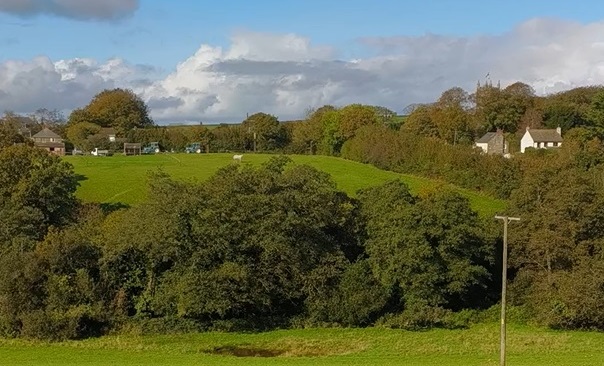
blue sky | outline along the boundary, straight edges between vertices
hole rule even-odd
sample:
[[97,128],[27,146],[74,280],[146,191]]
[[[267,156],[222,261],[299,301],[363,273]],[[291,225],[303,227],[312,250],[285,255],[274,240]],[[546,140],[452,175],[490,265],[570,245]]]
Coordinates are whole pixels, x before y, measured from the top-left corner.
[[[334,92],[334,85],[356,84],[358,79],[346,79],[352,69],[356,70],[355,78],[378,62],[383,70],[388,57],[396,59],[407,68],[393,68],[392,72],[406,81],[398,86],[390,85],[388,77],[375,74],[358,80],[384,79],[382,83],[366,84],[377,90],[366,102],[383,102],[389,107],[400,110],[405,104],[435,97],[444,90],[435,89],[463,83],[463,88],[476,83],[477,76],[466,77],[468,69],[475,68],[477,73],[498,71],[501,79],[511,81],[518,66],[499,65],[493,58],[470,67],[470,54],[475,54],[472,59],[481,58],[481,51],[504,55],[501,50],[526,52],[532,47],[549,47],[554,42],[564,48],[579,47],[582,53],[599,43],[598,27],[604,17],[604,2],[589,1],[579,6],[570,1],[554,0],[497,1],[493,0],[435,0],[427,1],[365,0],[215,1],[105,0],[106,8],[77,4],[77,0],[0,0],[0,71],[5,65],[5,78],[18,81],[31,76],[34,70],[56,71],[58,76],[48,76],[49,80],[60,79],[61,83],[48,86],[49,90],[67,93],[85,89],[85,95],[58,101],[57,108],[68,110],[79,105],[102,87],[121,86],[131,87],[157,106],[171,106],[172,112],[158,113],[158,118],[195,119],[194,108],[183,108],[191,101],[175,91],[185,89],[187,97],[194,91],[200,118],[234,118],[244,111],[226,107],[227,97],[244,104],[246,108],[285,110],[272,106],[282,103],[292,106],[291,116],[300,115],[301,104],[328,103],[364,102],[362,94],[344,96]],[[292,67],[304,61],[307,74],[299,70],[288,70],[253,82],[267,87],[264,91],[275,95],[272,100],[251,100],[248,95],[233,96],[211,92],[220,78],[239,86],[259,71],[250,71],[250,67],[262,67],[264,75],[269,62],[286,62]],[[599,65],[586,75],[575,75],[568,63],[544,66],[551,74],[519,75],[515,78],[534,83],[537,91],[551,91],[584,83],[600,82]],[[341,71],[342,75],[325,84],[312,86],[314,93],[324,93],[322,98],[283,98],[291,83],[301,84],[319,74],[328,77]],[[27,105],[13,102],[18,99],[7,85],[0,82],[0,109],[23,111],[43,98],[37,98]],[[417,94],[402,90],[395,98],[406,99],[394,106],[396,88],[427,84],[433,89]],[[532,60],[531,68],[540,68],[544,60],[535,61],[535,55],[523,55],[523,65]],[[292,43],[310,56],[286,56]],[[189,64],[188,76],[178,75],[177,64]],[[203,77],[194,72],[202,67],[196,63],[204,64]],[[415,80],[418,72],[425,74],[425,81]],[[233,70],[233,62],[249,61]],[[112,59],[120,60],[119,67],[106,62]],[[204,44],[211,50],[198,55]],[[434,67],[420,70],[420,62]],[[197,84],[184,82],[197,76]],[[77,59],[86,59],[85,67],[78,63]],[[244,68],[246,74],[234,81]],[[463,57],[455,52],[463,48]],[[79,82],[78,88],[72,89],[74,82]],[[590,56],[597,61],[599,53]],[[294,40],[282,36],[295,35]]]
[[355,43],[357,38],[375,36],[414,36],[428,33],[460,36],[502,33],[525,20],[537,17],[551,17],[587,23],[597,20],[604,14],[604,2],[590,1],[588,6],[579,6],[569,0],[535,0],[513,1],[491,0],[331,0],[263,0],[259,1],[237,0],[207,1],[191,0],[142,0],[133,16],[119,21],[82,21],[43,15],[16,17],[10,14],[0,14],[0,38],[3,42],[0,60],[30,58],[44,54],[54,59],[88,57],[99,59],[121,57],[135,63],[150,64],[168,70],[193,53],[203,43],[224,46],[228,45],[229,35],[238,30],[279,33],[296,33],[310,38],[315,43],[337,46],[343,58],[363,57],[365,51]]

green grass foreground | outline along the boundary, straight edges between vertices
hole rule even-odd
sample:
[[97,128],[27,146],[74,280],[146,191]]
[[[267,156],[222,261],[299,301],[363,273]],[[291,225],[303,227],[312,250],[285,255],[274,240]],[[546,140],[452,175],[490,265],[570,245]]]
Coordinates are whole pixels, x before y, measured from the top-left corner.
[[[219,168],[233,163],[232,154],[157,154],[159,155],[98,157],[90,156],[66,156],[65,160],[74,165],[76,173],[82,177],[81,184],[76,195],[85,201],[108,203],[121,202],[130,205],[144,201],[146,196],[146,184],[148,172],[160,168],[178,180],[205,180],[212,176]],[[438,181],[411,175],[402,174],[381,170],[373,166],[334,157],[320,156],[294,155],[290,156],[296,163],[310,165],[331,175],[338,188],[353,196],[361,188],[378,185],[390,180],[399,178],[407,184],[413,193],[420,195],[447,186],[452,187],[469,199],[474,209],[483,215],[490,216],[505,209],[505,201],[499,200]],[[261,154],[244,154],[243,164],[259,165],[275,155]]]
[[[287,365],[433,365],[486,366],[499,364],[499,328],[497,323],[479,325],[463,330],[435,330],[416,332],[376,328],[358,329],[327,329],[283,330],[253,334],[211,332],[194,334],[150,336],[131,335],[107,336],[101,338],[59,343],[48,343],[20,340],[0,340],[0,365],[61,365],[65,366],[96,365]],[[553,331],[525,326],[508,326],[508,365],[541,366],[604,365],[604,353],[601,348],[604,343],[604,333],[574,331],[570,332]]]

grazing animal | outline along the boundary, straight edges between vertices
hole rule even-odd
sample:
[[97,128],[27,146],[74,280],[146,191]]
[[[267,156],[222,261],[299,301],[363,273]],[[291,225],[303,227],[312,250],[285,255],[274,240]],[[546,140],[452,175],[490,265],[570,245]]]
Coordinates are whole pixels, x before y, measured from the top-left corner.
[[233,160],[238,161],[236,162],[241,162],[243,156],[242,154],[240,155],[233,155]]

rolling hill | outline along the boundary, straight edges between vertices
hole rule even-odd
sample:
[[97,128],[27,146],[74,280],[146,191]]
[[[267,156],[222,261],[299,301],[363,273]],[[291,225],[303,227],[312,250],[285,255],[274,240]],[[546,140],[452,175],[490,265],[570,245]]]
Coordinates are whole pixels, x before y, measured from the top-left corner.
[[[233,163],[232,154],[159,154],[158,155],[97,157],[93,156],[66,156],[65,160],[72,164],[80,179],[80,186],[76,195],[84,201],[107,203],[121,202],[130,206],[146,200],[146,184],[148,172],[161,169],[176,179],[183,180],[198,181],[206,179],[213,175],[219,168]],[[434,190],[449,187],[456,190],[469,199],[474,209],[482,215],[492,215],[505,209],[505,201],[492,198],[475,192],[450,185],[444,182],[411,175],[400,174],[379,169],[373,166],[334,157],[323,156],[291,155],[292,160],[298,164],[307,164],[330,174],[336,183],[338,188],[353,196],[361,188],[378,185],[393,179],[400,179],[406,183],[414,194],[422,195]],[[243,164],[259,165],[274,155],[263,154],[244,154]]]

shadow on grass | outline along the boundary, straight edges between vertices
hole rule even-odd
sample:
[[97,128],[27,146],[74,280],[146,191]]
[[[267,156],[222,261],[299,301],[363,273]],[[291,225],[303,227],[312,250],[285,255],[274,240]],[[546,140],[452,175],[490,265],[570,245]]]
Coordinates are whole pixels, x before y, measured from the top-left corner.
[[76,172],[75,177],[78,182],[84,181],[89,179],[88,178],[88,177],[84,175],[80,174],[77,174]]
[[100,204],[100,207],[104,214],[107,215],[114,212],[122,209],[126,209],[130,208],[130,206],[121,202],[106,202]]

